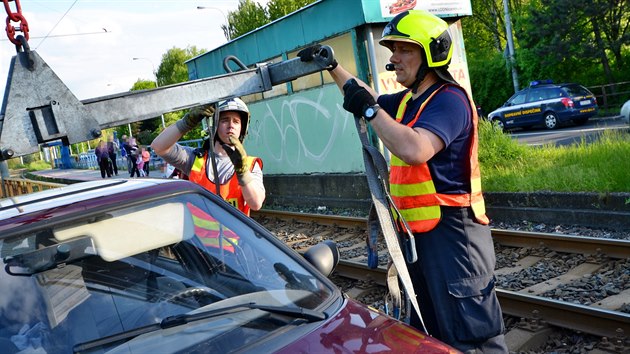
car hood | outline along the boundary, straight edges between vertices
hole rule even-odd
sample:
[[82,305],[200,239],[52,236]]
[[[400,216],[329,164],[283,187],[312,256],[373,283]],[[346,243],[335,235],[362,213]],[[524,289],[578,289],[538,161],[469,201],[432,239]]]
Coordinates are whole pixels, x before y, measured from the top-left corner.
[[277,353],[322,353],[326,352],[347,353],[461,353],[455,349],[446,345],[406,324],[351,300],[346,300],[339,312],[314,331],[278,351]]

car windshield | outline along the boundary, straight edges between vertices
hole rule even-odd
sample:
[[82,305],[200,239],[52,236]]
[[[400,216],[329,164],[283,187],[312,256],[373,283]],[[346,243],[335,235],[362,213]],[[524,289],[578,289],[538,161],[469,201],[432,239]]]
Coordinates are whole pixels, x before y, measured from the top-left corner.
[[[3,237],[0,241],[0,252],[4,266],[0,272],[0,347],[48,354],[73,352],[76,345],[88,352],[126,353],[147,352],[193,352],[203,347],[202,352],[230,352],[257,341],[307,313],[310,321],[317,320],[319,311],[330,299],[334,291],[327,282],[304,266],[292,252],[278,247],[279,241],[269,234],[261,234],[253,222],[245,222],[230,210],[199,194],[184,194],[156,201],[137,202],[132,206],[98,211],[67,217],[55,224],[45,220],[37,221],[28,233]],[[137,335],[125,335],[139,328],[149,328],[156,323],[158,329]],[[218,311],[222,308],[242,308],[248,311]],[[189,316],[206,312],[213,316]],[[93,341],[114,336],[98,344]]]

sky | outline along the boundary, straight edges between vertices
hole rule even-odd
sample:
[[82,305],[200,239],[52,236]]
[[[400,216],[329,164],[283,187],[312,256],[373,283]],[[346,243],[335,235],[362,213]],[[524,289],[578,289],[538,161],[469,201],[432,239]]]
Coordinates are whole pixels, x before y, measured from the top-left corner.
[[[20,0],[22,13],[28,24],[30,37],[28,41],[31,50],[35,50],[79,100],[104,96],[128,91],[138,79],[155,80],[153,71],[158,69],[163,54],[173,47],[182,48],[195,45],[198,49],[211,50],[227,42],[220,25],[226,23],[227,12],[238,10],[238,0]],[[6,32],[0,33],[0,78],[6,84],[11,58],[16,54],[15,46],[9,41]],[[4,96],[5,84],[0,87],[0,97]],[[13,12],[17,11],[13,1],[10,6]],[[196,6],[208,7],[199,11]],[[263,0],[258,2],[264,6],[267,1]],[[15,27],[19,24],[11,22]],[[6,10],[3,14],[6,20]]]

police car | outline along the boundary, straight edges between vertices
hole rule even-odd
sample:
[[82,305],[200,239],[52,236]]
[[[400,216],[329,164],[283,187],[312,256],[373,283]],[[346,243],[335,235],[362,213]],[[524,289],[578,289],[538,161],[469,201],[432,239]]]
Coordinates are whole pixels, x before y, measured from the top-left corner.
[[561,123],[572,122],[578,125],[585,124],[589,118],[597,114],[598,106],[595,96],[583,86],[575,83],[555,84],[549,80],[531,82],[530,86],[516,93],[502,106],[488,115],[489,120],[505,130],[518,127],[525,129],[535,126],[542,126],[548,129],[556,129]]

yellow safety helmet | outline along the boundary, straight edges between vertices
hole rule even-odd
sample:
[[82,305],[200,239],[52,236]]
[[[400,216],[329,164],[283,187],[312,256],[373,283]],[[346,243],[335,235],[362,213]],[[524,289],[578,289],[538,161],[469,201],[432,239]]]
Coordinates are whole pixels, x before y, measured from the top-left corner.
[[379,44],[392,49],[392,41],[401,41],[419,44],[423,49],[426,57],[427,65],[430,69],[448,65],[451,59],[453,51],[452,42],[448,29],[449,25],[442,19],[424,10],[408,10],[397,15],[387,24],[384,30]]

